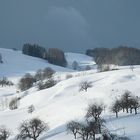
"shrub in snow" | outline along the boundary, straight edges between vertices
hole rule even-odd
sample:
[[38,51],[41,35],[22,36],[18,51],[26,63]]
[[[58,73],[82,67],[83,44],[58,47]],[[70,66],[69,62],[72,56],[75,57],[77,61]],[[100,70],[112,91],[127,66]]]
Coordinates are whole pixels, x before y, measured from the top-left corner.
[[79,89],[80,87],[79,91],[86,91],[87,93],[87,89],[92,87],[92,82],[85,81],[81,83],[80,82]]
[[42,133],[49,130],[49,126],[41,120],[37,118],[34,118],[30,120],[27,120],[22,123],[21,124],[19,128],[19,133],[17,137],[17,139],[21,140],[22,139],[30,139],[37,140]]
[[55,73],[55,72],[52,68],[48,67],[44,69],[43,72],[43,77],[46,78],[52,78]]
[[66,79],[69,79],[73,77],[73,75],[71,74],[67,74],[66,77]]
[[43,70],[41,70],[41,69],[37,71],[34,77],[36,80],[37,81],[38,81],[46,79],[52,78],[55,73],[55,72],[52,68],[48,67]]
[[20,80],[18,84],[18,86],[21,91],[24,91],[32,87],[33,85],[33,83],[37,80],[30,74],[28,73],[24,75]]
[[42,81],[38,83],[38,88],[39,90],[46,89],[52,87],[56,84],[56,81],[52,78],[50,79],[46,80],[48,81],[42,82]]
[[7,140],[11,134],[11,132],[4,126],[0,126],[0,140]]
[[0,79],[0,84],[2,87],[5,86],[13,86],[15,84],[11,81],[9,81],[6,77],[2,77],[4,78]]
[[19,99],[18,98],[14,98],[10,101],[9,105],[9,109],[13,110],[18,108],[19,103]]
[[28,107],[28,113],[32,113],[31,114],[35,111],[35,107],[32,105]]
[[91,70],[91,68],[88,64],[85,68],[85,70]]
[[36,80],[37,81],[44,80],[43,74],[43,70],[39,69],[36,73],[34,77]]
[[74,70],[78,70],[79,69],[79,65],[77,61],[74,61],[72,64],[73,71]]
[[110,70],[110,65],[106,64],[98,64],[98,67],[97,68],[99,72],[110,71],[111,69]]

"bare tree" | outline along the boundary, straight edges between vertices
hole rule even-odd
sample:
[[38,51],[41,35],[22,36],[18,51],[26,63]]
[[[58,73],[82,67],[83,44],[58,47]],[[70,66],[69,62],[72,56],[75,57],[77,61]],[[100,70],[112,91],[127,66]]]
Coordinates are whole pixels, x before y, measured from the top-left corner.
[[140,103],[139,98],[134,96],[135,97],[131,97],[130,102],[130,106],[129,104],[130,108],[130,113],[132,113],[132,109],[134,109],[135,113],[136,114],[137,114],[137,110],[140,106]]
[[0,126],[0,140],[7,140],[11,134],[11,132],[4,126]]
[[118,100],[116,100],[113,104],[111,108],[111,111],[115,113],[116,113],[116,118],[118,118],[118,112],[122,109],[121,106],[120,101]]
[[121,99],[121,103],[123,108],[125,108],[127,113],[129,112],[130,102],[130,98],[132,97],[131,93],[132,94],[130,91],[126,90],[122,96]]
[[37,140],[38,138],[43,132],[48,130],[49,129],[48,125],[44,123],[44,122],[37,118],[35,118],[28,121],[25,121],[20,125],[19,130],[20,131],[18,137],[17,135],[17,139],[19,139],[23,140],[28,138],[30,139]]
[[87,109],[87,112],[85,118],[86,116],[87,120],[89,119],[93,119],[95,122],[97,126],[99,133],[101,133],[101,127],[102,121],[100,117],[101,114],[104,108],[104,105],[103,104],[99,104],[93,103],[94,104],[90,104]]
[[52,87],[56,84],[56,81],[52,78],[48,79],[47,81],[43,82],[39,82],[38,85],[38,89],[41,90],[46,89]]
[[71,74],[67,74],[66,77],[66,79],[69,79],[73,77],[73,75]]
[[92,82],[85,81],[81,83],[80,82],[80,86],[79,84],[80,88],[79,91],[86,91],[87,93],[87,89],[92,87]]
[[79,122],[73,121],[72,121],[68,123],[67,126],[67,132],[69,132],[73,134],[75,139],[78,138],[76,137],[79,130],[79,124],[80,126]]

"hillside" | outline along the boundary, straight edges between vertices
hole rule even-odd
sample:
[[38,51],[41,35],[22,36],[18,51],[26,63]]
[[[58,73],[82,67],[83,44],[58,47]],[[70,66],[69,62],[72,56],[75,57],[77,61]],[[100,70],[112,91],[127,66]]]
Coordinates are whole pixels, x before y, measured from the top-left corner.
[[[139,85],[140,81],[140,67],[136,65],[133,72],[127,67],[122,67],[118,70],[106,72],[97,73],[94,69],[86,72],[75,72],[71,70],[56,66],[48,64],[46,61],[39,59],[23,55],[19,52],[8,50],[0,49],[5,63],[0,65],[1,76],[5,75],[9,77],[13,81],[18,78],[22,75],[27,72],[33,72],[37,69],[42,68],[48,66],[52,66],[56,71],[60,72],[60,82],[51,88],[39,91],[34,87],[26,92],[20,92],[18,95],[19,96],[24,95],[20,101],[20,105],[18,109],[12,111],[6,108],[0,111],[0,125],[5,125],[13,131],[13,135],[9,140],[14,140],[17,133],[17,129],[19,125],[23,120],[28,119],[34,117],[38,117],[48,123],[50,127],[48,134],[44,134],[40,140],[74,140],[73,135],[67,134],[65,128],[65,124],[71,120],[82,120],[84,116],[86,110],[89,103],[96,101],[97,102],[103,102],[106,106],[107,109],[103,112],[102,117],[106,120],[106,124],[109,130],[113,133],[121,135],[125,135],[129,137],[133,140],[140,140],[140,130],[139,126],[140,124],[139,117],[140,119],[140,114],[134,115],[120,113],[120,118],[116,119],[114,114],[111,113],[109,108],[112,102],[115,98],[120,96],[126,90],[130,90],[135,96],[140,96],[140,89]],[[14,92],[18,89],[14,86],[9,88],[4,87],[0,87],[0,98],[1,102],[14,96],[18,96]],[[79,84],[83,81],[88,81],[92,82],[92,87],[86,92],[83,91],[79,92]],[[90,59],[80,58],[78,54],[76,59],[76,53],[74,60],[81,61],[89,62]],[[33,104],[35,107],[35,111],[31,114],[28,113],[28,107]],[[74,75],[71,79],[65,79],[61,76],[68,73]],[[69,58],[69,60],[73,60]]]

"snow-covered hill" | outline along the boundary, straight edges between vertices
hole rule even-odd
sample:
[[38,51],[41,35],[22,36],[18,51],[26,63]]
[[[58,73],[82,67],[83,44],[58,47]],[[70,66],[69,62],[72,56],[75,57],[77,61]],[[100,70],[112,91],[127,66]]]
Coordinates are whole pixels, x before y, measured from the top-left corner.
[[[132,71],[127,67],[123,67],[119,70],[106,72],[96,73],[96,71],[92,70],[88,72],[79,72],[77,76],[77,72],[72,72],[74,77],[67,79],[62,78],[60,82],[53,87],[45,90],[38,91],[34,87],[25,93],[17,93],[19,94],[14,96],[21,96],[22,94],[26,95],[21,99],[19,108],[12,111],[8,109],[2,110],[0,112],[0,125],[5,125],[13,131],[13,135],[10,140],[14,140],[14,136],[16,135],[18,126],[23,120],[28,119],[34,117],[38,117],[40,118],[49,124],[50,128],[49,132],[43,135],[40,140],[74,140],[73,135],[68,134],[65,130],[65,125],[68,121],[73,120],[79,120],[83,119],[86,109],[89,103],[94,102],[103,102],[106,106],[107,109],[103,112],[102,117],[106,118],[106,124],[110,131],[117,134],[121,135],[125,135],[129,137],[133,140],[140,140],[140,120],[140,114],[136,115],[132,114],[120,114],[120,118],[116,119],[114,114],[110,113],[109,108],[112,102],[115,98],[120,96],[126,89],[131,91],[134,95],[140,96],[140,85],[139,87],[140,79],[140,67],[136,65],[134,71]],[[7,68],[0,69],[0,72],[2,72],[8,76],[11,76],[11,80],[15,80],[17,77],[16,73],[20,74],[22,73],[35,71],[36,69],[45,67],[49,65],[46,61],[31,57],[22,55],[20,52],[15,52],[11,50],[6,50],[0,49],[1,54],[2,52],[4,62],[6,62]],[[16,86],[10,88],[0,87],[0,99],[4,100],[8,99],[6,95],[10,96],[10,94],[14,94],[16,90]],[[79,84],[83,81],[88,81],[92,82],[92,88],[89,88],[87,92],[83,91],[79,92]],[[61,73],[69,72],[71,74],[71,70],[51,65],[56,70],[61,71]],[[33,104],[35,107],[35,111],[31,114],[28,113],[28,107]],[[30,62],[30,65],[25,65],[22,70],[21,63],[26,61]],[[14,68],[12,68],[12,62],[16,64]],[[4,64],[1,64],[0,66],[4,67]],[[13,71],[8,69],[13,69]],[[2,71],[5,70],[5,73]],[[61,78],[60,74],[60,80]]]
[[66,57],[68,63],[68,67],[71,68],[72,68],[73,63],[76,62],[77,62],[78,66],[82,69],[84,70],[86,67],[86,66],[90,66],[91,68],[95,68],[95,64],[96,64],[93,59],[93,58],[84,54],[72,53],[65,53],[65,57]]
[[47,67],[52,67],[55,71],[60,72],[68,72],[72,70],[61,67],[50,64],[45,60],[34,57],[28,56],[21,53],[23,52],[19,51],[15,51],[13,50],[0,48],[0,53],[2,54],[3,62],[5,63],[1,64],[0,65],[0,77],[3,76],[12,76],[24,74],[27,72],[33,72],[39,69]]

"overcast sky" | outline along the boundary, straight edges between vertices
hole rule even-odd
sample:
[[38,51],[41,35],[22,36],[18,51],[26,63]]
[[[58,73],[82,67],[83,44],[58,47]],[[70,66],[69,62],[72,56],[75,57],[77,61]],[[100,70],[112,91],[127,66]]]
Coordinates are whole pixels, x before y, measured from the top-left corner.
[[126,45],[136,47],[140,47],[140,0],[0,0],[0,46],[7,48],[19,48],[21,49],[24,43],[34,43],[38,44],[47,48],[53,47],[62,49],[65,51],[80,52],[84,52],[86,49],[98,47],[115,47],[121,45]]

